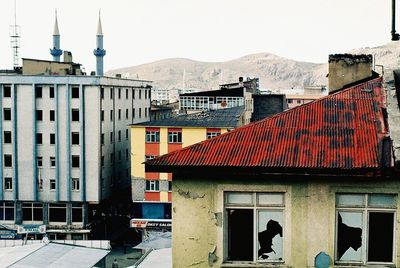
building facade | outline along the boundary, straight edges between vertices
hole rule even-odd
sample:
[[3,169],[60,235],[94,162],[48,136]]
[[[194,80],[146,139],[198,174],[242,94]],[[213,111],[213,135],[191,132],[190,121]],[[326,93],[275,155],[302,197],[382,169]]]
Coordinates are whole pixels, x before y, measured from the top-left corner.
[[113,193],[130,186],[130,154],[129,150],[130,140],[128,125],[149,120],[151,82],[94,76],[8,75],[0,76],[0,133],[0,167],[0,223],[15,228],[20,225],[36,224],[45,225],[50,238],[59,239],[86,239],[90,231],[88,227],[89,217],[99,203],[111,197]]
[[[172,228],[180,232],[173,232],[173,267],[187,267],[194,265],[201,267],[394,267],[400,266],[400,241],[398,231],[399,196],[400,192],[399,171],[393,164],[399,161],[394,158],[387,109],[387,103],[382,78],[372,79],[362,82],[310,103],[232,131],[227,134],[146,162],[146,172],[173,172],[173,187],[174,203]],[[395,108],[399,114],[398,103]]]
[[152,172],[148,173],[144,170],[144,162],[159,156],[165,154],[178,150],[196,143],[220,135],[244,124],[244,111],[243,107],[236,107],[234,108],[186,115],[131,125],[131,171],[132,183],[133,219],[171,219],[171,204],[172,198],[171,194],[172,186],[171,182],[172,176],[167,173]]

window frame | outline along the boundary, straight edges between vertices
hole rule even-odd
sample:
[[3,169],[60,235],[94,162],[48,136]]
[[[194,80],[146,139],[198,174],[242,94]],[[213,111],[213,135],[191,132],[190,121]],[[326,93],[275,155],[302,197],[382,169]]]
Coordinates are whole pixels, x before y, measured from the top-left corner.
[[[238,264],[249,263],[259,265],[276,265],[278,266],[284,264],[287,258],[286,253],[286,241],[287,233],[286,229],[287,225],[287,199],[285,191],[246,191],[228,190],[224,190],[222,195],[224,224],[223,225],[223,263],[231,263]],[[253,258],[251,261],[247,260],[228,260],[228,253],[229,243],[228,239],[229,231],[228,209],[235,209],[252,210],[253,218]],[[282,222],[282,256],[281,260],[259,260],[258,256],[259,244],[258,238],[259,228],[259,212],[281,212]],[[239,194],[237,193],[251,194],[252,199],[251,204],[229,203],[227,201],[229,193]],[[258,196],[261,194],[282,195],[282,204],[272,204],[264,205],[259,203]]]
[[160,186],[159,188],[160,181],[158,180],[146,180],[145,187],[145,191],[148,192],[160,192]]
[[[0,218],[0,222],[13,222],[15,221],[16,213],[15,202],[9,201],[0,201],[0,213],[1,217]],[[6,214],[7,216],[6,210],[12,208],[13,212],[12,219],[6,219]]]
[[[35,202],[23,202],[22,205],[22,219],[23,223],[42,223],[43,221],[43,203]],[[24,209],[30,209],[31,216],[31,220],[24,220]],[[35,210],[41,210],[41,220],[36,219],[35,216]]]
[[12,132],[10,131],[3,131],[3,143],[6,144],[12,144]]
[[176,130],[168,130],[168,143],[178,143],[178,144],[182,143],[182,131]]
[[158,130],[146,130],[145,138],[145,142],[148,143],[159,143],[160,141],[160,131]]
[[[367,265],[365,266],[374,265],[394,265],[396,258],[396,239],[397,231],[396,233],[397,211],[397,203],[398,195],[394,193],[395,194],[379,193],[343,193],[339,192],[335,194],[335,222],[334,245],[334,264],[341,265]],[[386,262],[368,261],[368,257],[369,245],[368,246],[369,238],[369,230],[370,214],[371,212],[380,213],[389,213],[393,214],[393,221],[392,254],[392,262]],[[362,231],[361,235],[362,239],[361,244],[361,261],[338,260],[338,218],[340,212],[346,212],[361,213],[362,217]],[[380,194],[389,195],[393,196],[395,205],[394,207],[379,207],[369,206],[368,202],[370,196],[377,195]],[[339,195],[363,195],[363,205],[357,206],[345,205],[343,206],[339,205],[337,200]]]
[[4,180],[3,184],[4,182],[3,189],[5,191],[12,191],[13,189],[13,181],[12,177],[10,177],[6,176],[5,178],[4,176]]
[[76,191],[76,192],[80,191],[80,179],[75,177],[74,177],[72,178],[71,179],[71,189],[72,191]]

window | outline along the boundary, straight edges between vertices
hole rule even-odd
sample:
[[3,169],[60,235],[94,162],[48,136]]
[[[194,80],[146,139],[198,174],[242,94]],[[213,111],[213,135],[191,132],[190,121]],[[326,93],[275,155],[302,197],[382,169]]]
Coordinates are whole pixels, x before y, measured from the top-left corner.
[[128,168],[125,170],[126,178],[129,178],[130,176],[129,172],[129,168]]
[[102,86],[100,89],[100,95],[101,99],[104,99],[104,89]]
[[50,110],[49,113],[49,117],[50,121],[55,121],[55,111],[54,110]]
[[221,134],[218,132],[207,132],[207,139],[210,139],[219,135]]
[[118,133],[118,141],[121,141],[121,130],[119,130]]
[[126,91],[126,99],[130,98],[129,97],[129,91],[126,87],[125,93]]
[[118,109],[118,120],[121,120],[121,109]]
[[43,221],[43,205],[40,203],[32,203],[28,202],[30,203],[22,203],[22,215],[23,221]]
[[37,167],[39,168],[43,167],[43,157],[42,156],[38,156],[37,159]]
[[112,152],[110,155],[110,163],[113,164],[114,160],[114,155]]
[[74,204],[73,202],[72,207],[72,222],[81,223],[83,220],[83,208],[81,204]]
[[110,132],[110,143],[113,143],[114,137],[113,132]]
[[142,94],[142,90],[139,90],[139,99],[141,99]]
[[4,177],[4,190],[12,190],[13,188],[12,182],[12,178],[10,177]]
[[293,103],[293,99],[288,99],[287,102],[289,103]]
[[56,166],[56,158],[54,157],[50,157],[50,166],[51,168],[55,168]]
[[55,189],[56,191],[56,181],[57,180],[53,179],[48,180],[50,181],[50,190],[54,191]]
[[118,88],[118,99],[121,99],[121,88]]
[[4,86],[3,91],[3,97],[11,97],[11,86]]
[[3,136],[4,140],[4,143],[12,143],[12,136],[10,131],[4,131],[4,136],[3,134],[4,138]]
[[126,119],[129,119],[129,109],[126,109],[125,116]]
[[224,198],[226,221],[226,233],[224,233],[224,240],[226,241],[227,251],[226,259],[230,261],[236,261],[283,262],[284,258],[283,254],[284,210],[284,193],[260,193],[238,192],[226,192]]
[[3,117],[5,121],[7,121],[11,120],[11,109],[9,108],[4,108],[3,111]]
[[49,221],[52,222],[66,222],[66,212],[67,214],[66,204],[49,204]]
[[146,107],[144,109],[145,113],[145,117],[147,117],[148,113],[148,111]]
[[4,167],[12,167],[12,155],[6,154],[4,154]]
[[35,86],[35,97],[38,98],[42,98],[42,87],[37,86],[36,88]]
[[36,143],[39,145],[43,144],[43,142],[42,133],[36,133]]
[[53,145],[55,144],[55,133],[50,133],[50,144]]
[[145,155],[145,161],[151,160],[155,158],[156,157],[158,156],[152,155]]
[[113,88],[110,88],[110,99],[114,99],[113,98],[114,91]]
[[146,180],[146,191],[159,191],[159,181],[157,180]]
[[182,133],[179,131],[169,131],[168,134],[168,143],[182,143]]
[[110,121],[113,121],[113,110],[110,110]]
[[125,149],[125,155],[127,161],[129,158],[129,150],[127,149]]
[[0,202],[0,221],[14,221],[14,203],[12,202]]
[[38,121],[42,121],[43,119],[43,111],[41,110],[36,110],[36,120]]
[[77,132],[72,132],[71,135],[71,141],[72,145],[79,145],[79,133]]
[[132,89],[132,98],[135,99],[135,89]]
[[172,181],[168,181],[168,191],[170,191],[171,193],[172,189]]
[[118,160],[121,161],[122,157],[121,151],[118,151]]
[[147,92],[148,91],[144,90],[145,95],[145,99],[147,99]]
[[336,194],[336,241],[335,245],[336,249],[335,256],[336,261],[343,263],[360,263],[364,264],[373,263],[393,263],[394,259],[394,236],[396,203],[396,196],[388,194]]
[[104,121],[104,110],[102,110],[101,113],[101,121]]
[[128,141],[129,137],[129,131],[127,128],[125,131],[125,137]]
[[158,131],[146,131],[146,142],[159,142],[160,140],[160,132]]
[[79,191],[80,187],[80,185],[79,178],[72,178],[71,181],[72,190],[75,191]]
[[104,133],[101,133],[101,145],[104,145],[105,136]]
[[54,98],[54,87],[50,87],[49,90],[49,96],[50,98]]
[[132,111],[132,118],[135,118],[135,108],[133,108]]
[[141,108],[139,108],[139,118],[143,117],[142,116]]
[[72,87],[71,97],[74,98],[79,98],[79,87]]
[[79,121],[79,110],[77,109],[72,109],[72,121]]
[[104,156],[101,156],[101,166],[104,167]]
[[72,167],[75,168],[79,168],[80,166],[80,159],[79,155],[72,155]]

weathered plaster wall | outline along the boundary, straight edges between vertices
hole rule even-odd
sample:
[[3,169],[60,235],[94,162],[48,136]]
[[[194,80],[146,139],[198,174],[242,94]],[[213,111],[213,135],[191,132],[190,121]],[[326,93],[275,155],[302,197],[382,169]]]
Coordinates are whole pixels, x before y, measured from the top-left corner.
[[[284,241],[284,254],[285,264],[273,267],[294,267],[299,268],[314,267],[314,257],[322,251],[326,252],[333,260],[335,248],[335,193],[385,193],[400,194],[400,183],[393,181],[363,181],[335,180],[327,183],[314,180],[304,181],[271,180],[267,177],[260,179],[253,179],[245,178],[241,180],[224,179],[212,180],[191,174],[183,177],[173,177],[173,267],[272,267],[268,266],[249,264],[236,265],[223,263],[226,249],[223,236],[224,222],[223,195],[224,191],[285,192]],[[400,253],[399,232],[395,232],[396,236],[396,253],[397,257],[396,266],[400,265]],[[399,198],[396,206],[400,207]]]

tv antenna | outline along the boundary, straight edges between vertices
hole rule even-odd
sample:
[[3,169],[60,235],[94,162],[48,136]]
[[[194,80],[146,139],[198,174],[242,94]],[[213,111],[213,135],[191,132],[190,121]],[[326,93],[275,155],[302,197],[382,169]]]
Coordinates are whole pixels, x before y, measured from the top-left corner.
[[16,0],[14,0],[14,24],[10,26],[10,34],[11,46],[13,53],[13,65],[14,69],[20,67],[19,60],[20,38],[20,27],[17,23],[17,7]]

